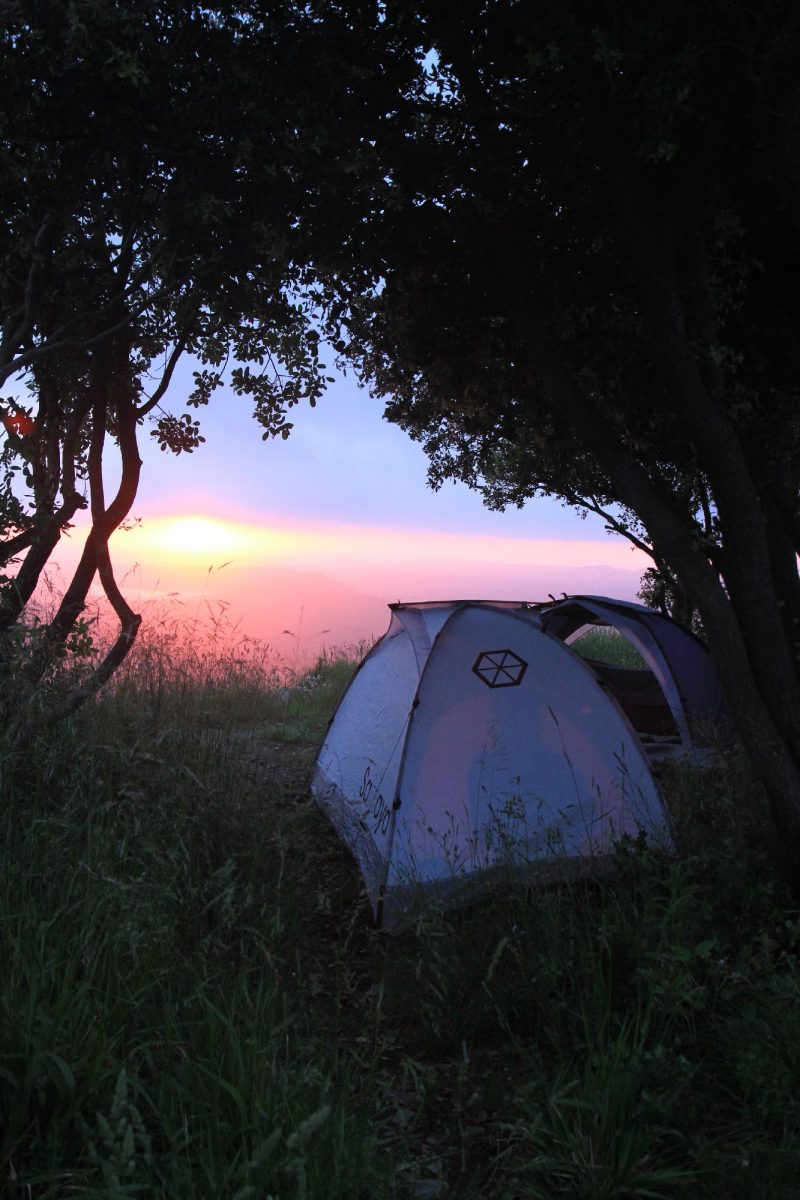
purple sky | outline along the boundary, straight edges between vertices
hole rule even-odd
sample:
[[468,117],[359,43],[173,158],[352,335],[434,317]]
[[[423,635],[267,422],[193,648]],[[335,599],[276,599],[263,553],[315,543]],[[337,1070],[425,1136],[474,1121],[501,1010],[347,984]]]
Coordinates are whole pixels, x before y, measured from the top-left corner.
[[[599,517],[581,518],[555,501],[540,499],[502,514],[491,512],[463,485],[446,485],[437,493],[427,487],[425,455],[406,434],[382,419],[382,405],[348,379],[338,378],[314,410],[304,404],[291,412],[295,427],[288,440],[262,441],[247,400],[222,391],[200,415],[206,443],[191,455],[163,453],[145,431],[141,438],[143,469],[134,515],[141,518],[141,528],[117,535],[112,545],[117,571],[133,601],[146,606],[167,595],[193,613],[198,605],[223,605],[244,632],[280,645],[288,641],[281,630],[302,627],[311,653],[324,644],[350,642],[382,632],[388,622],[387,602],[439,598],[547,599],[547,594],[585,592],[634,599],[645,560],[622,539],[608,536]],[[189,364],[170,390],[170,408],[178,413],[190,381]],[[78,530],[61,555],[65,570],[78,551]],[[189,516],[216,523],[204,526],[178,523]]]

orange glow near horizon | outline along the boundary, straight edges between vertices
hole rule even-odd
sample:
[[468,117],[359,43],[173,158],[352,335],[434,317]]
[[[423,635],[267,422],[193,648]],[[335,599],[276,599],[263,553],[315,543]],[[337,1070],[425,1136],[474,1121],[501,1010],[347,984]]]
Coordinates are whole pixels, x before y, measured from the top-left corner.
[[[280,516],[239,520],[195,512],[143,518],[141,522],[114,534],[110,550],[118,580],[134,608],[147,612],[147,605],[171,604],[196,619],[211,608],[225,612],[232,625],[275,646],[310,647],[351,644],[385,631],[388,601],[462,598],[540,600],[564,590],[633,597],[648,558],[621,539],[526,538],[407,528],[298,522]],[[89,523],[78,522],[57,549],[53,565],[68,579],[82,550]],[[91,596],[100,600],[102,590],[97,582]]]
[[148,549],[187,557],[207,559],[209,555],[236,555],[247,551],[251,539],[247,535],[246,528],[224,521],[198,516],[191,516],[164,520],[156,523],[151,531],[145,526],[142,535]]
[[143,561],[177,559],[207,567],[223,558],[242,565],[258,562],[302,569],[326,569],[370,562],[440,566],[449,561],[489,562],[518,567],[546,564],[554,566],[603,565],[642,571],[650,561],[622,539],[577,540],[509,537],[360,525],[292,524],[283,521],[259,524],[197,514],[147,519],[129,531],[116,534],[112,543],[115,557],[132,555]]
[[114,557],[134,555],[144,561],[179,560],[204,567],[218,563],[221,558],[241,564],[262,560],[271,561],[298,547],[298,532],[292,529],[283,529],[198,514],[148,519],[130,529],[116,533],[113,540]]

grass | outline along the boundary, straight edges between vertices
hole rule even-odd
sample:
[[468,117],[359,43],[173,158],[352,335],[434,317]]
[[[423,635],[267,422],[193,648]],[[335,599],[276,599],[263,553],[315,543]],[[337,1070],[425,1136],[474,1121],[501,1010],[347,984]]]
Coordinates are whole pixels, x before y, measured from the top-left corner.
[[600,662],[629,669],[645,669],[647,665],[644,659],[631,642],[623,635],[613,628],[600,626],[591,628],[570,644],[572,650],[589,659]]
[[354,661],[334,654],[289,679],[254,642],[200,649],[176,629],[173,641],[148,645],[98,702],[14,761],[0,750],[0,960],[0,1193],[11,1200],[65,1197],[224,1200],[419,1200],[426,1197],[500,1198],[787,1198],[800,1189],[800,973],[797,956],[800,922],[751,833],[762,818],[756,792],[733,759],[704,774],[677,773],[669,783],[683,832],[680,859],[629,846],[613,879],[499,893],[455,914],[431,913],[396,939],[375,933],[354,867],[307,792],[317,742]]

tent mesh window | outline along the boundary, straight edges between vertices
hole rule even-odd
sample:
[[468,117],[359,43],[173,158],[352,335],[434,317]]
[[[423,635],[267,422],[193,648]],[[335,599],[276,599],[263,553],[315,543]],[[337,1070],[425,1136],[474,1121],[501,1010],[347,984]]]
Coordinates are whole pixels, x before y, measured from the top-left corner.
[[646,741],[651,738],[680,740],[680,735],[671,710],[660,684],[635,647],[624,634],[595,620],[587,631],[570,643],[571,648],[582,656],[607,689],[619,703],[637,734]]

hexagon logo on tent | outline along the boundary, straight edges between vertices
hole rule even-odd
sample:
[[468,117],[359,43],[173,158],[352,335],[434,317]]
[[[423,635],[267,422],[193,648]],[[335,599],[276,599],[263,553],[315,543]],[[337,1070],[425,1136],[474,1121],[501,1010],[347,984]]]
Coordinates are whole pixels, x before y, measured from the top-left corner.
[[511,650],[505,649],[481,652],[471,669],[489,688],[520,686],[528,664]]

